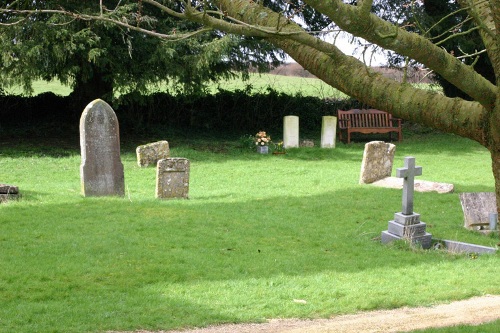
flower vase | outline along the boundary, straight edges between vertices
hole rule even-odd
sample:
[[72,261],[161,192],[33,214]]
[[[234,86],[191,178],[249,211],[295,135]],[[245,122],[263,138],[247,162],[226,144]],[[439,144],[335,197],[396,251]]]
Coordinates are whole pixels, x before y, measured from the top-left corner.
[[257,146],[257,152],[261,154],[268,154],[269,150],[269,147],[267,146]]

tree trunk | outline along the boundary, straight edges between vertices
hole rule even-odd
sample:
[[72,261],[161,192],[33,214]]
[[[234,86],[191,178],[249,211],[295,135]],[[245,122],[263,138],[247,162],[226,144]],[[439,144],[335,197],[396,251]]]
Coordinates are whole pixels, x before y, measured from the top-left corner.
[[113,95],[113,85],[111,72],[108,68],[98,67],[93,64],[86,64],[82,69],[79,76],[76,77],[73,91],[70,95],[72,99],[75,108],[83,110],[87,104],[96,99],[110,100]]

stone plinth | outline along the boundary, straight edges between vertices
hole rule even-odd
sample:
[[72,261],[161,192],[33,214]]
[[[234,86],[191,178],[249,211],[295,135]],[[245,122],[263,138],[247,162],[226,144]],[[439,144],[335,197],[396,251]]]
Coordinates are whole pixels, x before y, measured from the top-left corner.
[[169,145],[168,141],[159,141],[157,142],[151,143],[144,145],[139,146],[136,148],[137,162],[140,167],[147,167],[151,165],[156,166],[158,161],[161,159],[167,159],[170,155]]
[[366,144],[364,150],[362,163],[359,182],[361,184],[369,184],[384,178],[391,176],[393,162],[396,146],[392,144],[381,141],[373,141]]
[[187,199],[189,190],[189,179],[190,163],[188,159],[182,158],[170,158],[166,159],[158,160],[157,167],[156,198],[163,199],[183,198]]
[[81,116],[80,125],[81,165],[80,169],[82,194],[85,196],[124,196],[124,172],[120,157],[120,148],[119,125],[116,115],[112,108],[103,100],[97,99],[87,105]]

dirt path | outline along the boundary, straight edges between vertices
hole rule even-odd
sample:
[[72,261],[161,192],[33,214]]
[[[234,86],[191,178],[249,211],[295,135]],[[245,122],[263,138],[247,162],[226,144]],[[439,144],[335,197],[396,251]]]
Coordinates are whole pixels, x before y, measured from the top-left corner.
[[[487,295],[481,297],[477,297],[467,300],[454,302],[431,307],[407,308],[379,311],[364,312],[352,315],[335,316],[330,319],[302,320],[285,319],[281,320],[274,320],[261,324],[244,324],[215,326],[202,329],[154,332],[155,333],[349,333],[402,332],[433,327],[442,327],[463,324],[475,325],[500,319],[500,295]],[[139,331],[135,333],[154,333],[147,331]]]

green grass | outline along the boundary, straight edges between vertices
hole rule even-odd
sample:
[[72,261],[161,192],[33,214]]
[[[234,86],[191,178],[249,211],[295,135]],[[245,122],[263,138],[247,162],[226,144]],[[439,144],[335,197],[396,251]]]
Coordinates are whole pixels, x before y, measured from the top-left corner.
[[[292,149],[284,156],[261,155],[238,148],[235,140],[210,141],[206,138],[195,139],[186,134],[165,132],[174,156],[186,157],[191,160],[190,200],[159,201],[154,198],[155,168],[140,169],[136,164],[135,147],[146,141],[130,139],[123,144],[122,160],[125,168],[126,198],[83,198],[80,193],[78,137],[70,140],[65,149],[29,141],[0,145],[1,182],[18,185],[23,195],[21,200],[0,205],[0,332],[103,332],[109,330],[158,330],[236,322],[258,322],[270,318],[321,318],[363,310],[428,305],[480,295],[500,293],[499,254],[476,257],[412,249],[398,242],[387,246],[380,244],[379,235],[401,205],[401,191],[357,184],[364,144],[339,145],[333,151],[314,148]],[[445,134],[407,135],[404,142],[398,144],[394,168],[402,166],[404,156],[412,155],[423,168],[422,179],[454,183],[457,191],[453,194],[415,193],[415,208],[433,236],[491,246],[498,244],[498,237],[482,236],[464,229],[458,193],[466,191],[493,191],[494,186],[488,152],[474,142]],[[306,300],[306,304],[296,303],[295,299]]]

